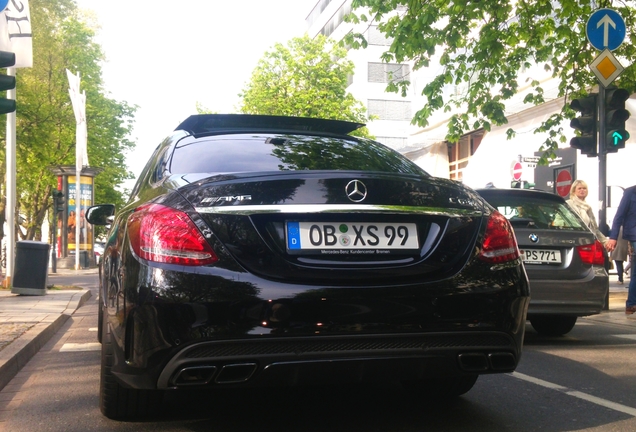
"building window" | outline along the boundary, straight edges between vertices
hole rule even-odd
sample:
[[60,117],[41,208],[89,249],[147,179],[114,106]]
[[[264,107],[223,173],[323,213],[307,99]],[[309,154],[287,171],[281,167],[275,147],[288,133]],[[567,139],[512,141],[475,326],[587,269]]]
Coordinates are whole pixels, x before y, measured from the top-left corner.
[[334,15],[325,25],[321,30],[320,33],[327,37],[329,37],[338,27],[344,20],[345,16],[351,13],[351,3],[343,5],[340,9],[339,7],[338,11]]
[[412,117],[411,112],[411,103],[407,101],[377,100],[375,99],[368,99],[368,114],[375,117],[380,120],[410,121]]
[[448,144],[449,170],[450,179],[461,181],[463,177],[463,170],[468,164],[468,162],[479,146],[483,137],[483,130],[479,130],[463,136],[460,138],[459,142]]
[[306,22],[309,28],[316,21],[317,21],[324,10],[329,4],[332,0],[321,0],[317,2],[317,3],[306,19]]
[[392,40],[388,38],[379,30],[377,26],[369,27],[367,40],[369,45],[391,46]]
[[409,65],[404,64],[384,63],[370,62],[368,65],[368,81],[379,83],[398,82],[403,81],[408,78],[410,71]]

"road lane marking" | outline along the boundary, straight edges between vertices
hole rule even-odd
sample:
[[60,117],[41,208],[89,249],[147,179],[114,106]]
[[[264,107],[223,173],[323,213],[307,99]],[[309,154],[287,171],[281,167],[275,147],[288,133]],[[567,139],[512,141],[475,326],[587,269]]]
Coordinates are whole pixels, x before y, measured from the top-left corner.
[[623,338],[625,339],[636,340],[636,335],[612,335],[615,337]]
[[97,332],[98,330],[98,328],[96,327],[91,327],[93,328],[89,328],[88,331],[93,332]]
[[558,391],[571,396],[590,402],[603,407],[636,417],[636,408],[629,407],[621,404],[616,403],[594,396],[585,393],[570,389],[566,387],[536,378],[517,372],[513,372],[507,375],[509,375],[518,379],[526,381],[547,388]]
[[60,348],[60,352],[72,352],[93,351],[97,351],[101,350],[101,344],[97,342],[91,343],[66,343]]

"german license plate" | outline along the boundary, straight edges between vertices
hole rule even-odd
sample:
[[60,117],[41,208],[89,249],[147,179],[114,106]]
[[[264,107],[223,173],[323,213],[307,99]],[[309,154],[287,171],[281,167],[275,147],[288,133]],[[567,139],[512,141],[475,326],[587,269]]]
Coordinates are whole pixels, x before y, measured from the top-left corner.
[[546,264],[561,263],[561,252],[558,250],[532,249],[527,249],[523,250],[520,250],[522,259],[524,263],[535,264]]
[[386,254],[420,250],[416,223],[391,223],[313,222],[296,222],[290,221],[286,223],[287,249],[291,252],[307,252],[321,254]]

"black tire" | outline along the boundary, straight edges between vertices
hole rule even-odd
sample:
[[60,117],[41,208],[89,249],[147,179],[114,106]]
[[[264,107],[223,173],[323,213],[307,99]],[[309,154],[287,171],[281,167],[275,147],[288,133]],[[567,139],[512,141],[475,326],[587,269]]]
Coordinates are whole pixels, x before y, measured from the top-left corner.
[[408,381],[402,383],[407,390],[414,392],[418,395],[427,399],[436,400],[447,400],[456,398],[466,393],[472,389],[478,379],[478,375],[467,375],[465,376],[440,378],[434,379],[427,379]]
[[143,390],[127,388],[119,384],[111,370],[115,360],[114,349],[110,327],[105,318],[102,322],[103,329],[102,336],[102,349],[100,383],[100,409],[103,415],[111,419],[120,420],[130,420],[140,418],[146,418],[155,416],[160,412],[163,399],[163,392],[158,390]]
[[573,328],[577,320],[576,316],[547,315],[531,316],[529,320],[532,326],[539,334],[547,336],[562,336],[570,332]]
[[98,318],[97,335],[97,339],[99,343],[102,343],[103,335],[103,308],[100,297],[99,299],[98,297]]

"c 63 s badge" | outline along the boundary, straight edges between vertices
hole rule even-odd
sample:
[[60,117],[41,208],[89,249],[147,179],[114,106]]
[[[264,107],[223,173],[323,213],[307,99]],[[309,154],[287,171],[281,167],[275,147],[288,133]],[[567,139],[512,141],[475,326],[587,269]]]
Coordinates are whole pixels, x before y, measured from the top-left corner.
[[206,204],[210,206],[227,203],[241,202],[246,201],[251,201],[252,198],[251,195],[231,195],[233,196],[228,196],[208,197],[201,200],[201,204]]

